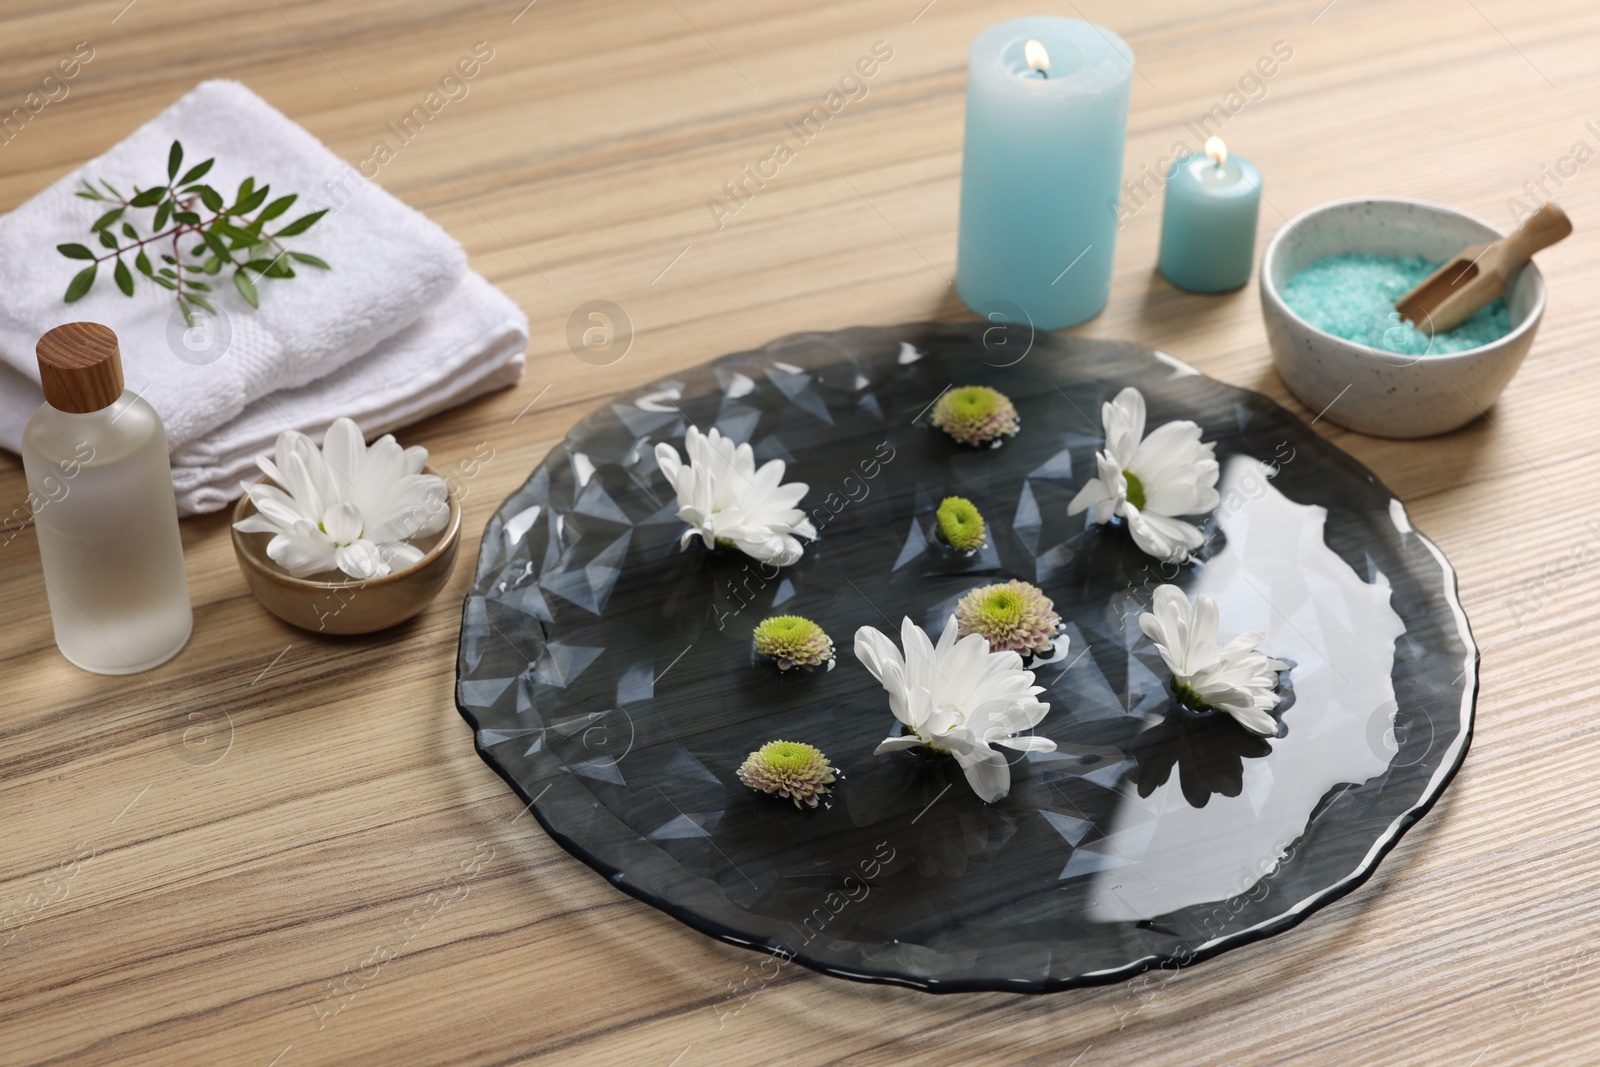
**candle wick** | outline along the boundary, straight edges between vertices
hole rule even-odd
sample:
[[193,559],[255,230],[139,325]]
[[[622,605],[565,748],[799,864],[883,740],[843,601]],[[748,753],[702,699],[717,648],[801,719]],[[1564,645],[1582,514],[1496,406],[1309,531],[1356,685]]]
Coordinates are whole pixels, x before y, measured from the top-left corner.
[[1041,68],[1039,72],[1040,77],[1045,80],[1048,80],[1048,70]]

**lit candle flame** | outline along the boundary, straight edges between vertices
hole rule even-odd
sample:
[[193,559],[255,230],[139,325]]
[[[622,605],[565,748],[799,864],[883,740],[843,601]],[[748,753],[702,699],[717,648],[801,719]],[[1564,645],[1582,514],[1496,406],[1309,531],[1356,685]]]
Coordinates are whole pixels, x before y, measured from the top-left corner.
[[1227,161],[1227,149],[1225,143],[1220,137],[1212,136],[1205,142],[1204,149],[1206,155],[1212,159],[1219,168]]
[[1030,69],[1039,71],[1047,77],[1047,72],[1050,66],[1050,62],[1047,50],[1041,42],[1035,39],[1030,39],[1025,43],[1024,52],[1026,61]]

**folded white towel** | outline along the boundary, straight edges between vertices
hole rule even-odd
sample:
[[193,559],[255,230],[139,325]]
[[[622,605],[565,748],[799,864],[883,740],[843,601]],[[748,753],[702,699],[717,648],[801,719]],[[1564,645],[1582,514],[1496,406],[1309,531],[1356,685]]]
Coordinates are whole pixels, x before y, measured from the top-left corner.
[[319,441],[336,417],[351,417],[369,439],[512,383],[521,378],[528,335],[527,318],[518,306],[474,271],[469,273],[445,300],[377,349],[307,386],[271,394],[246,407],[241,415],[208,436],[179,447],[172,455],[173,477],[181,513],[216,511],[240,495],[238,482],[258,478],[254,457],[270,453],[280,432],[296,428]]
[[[319,440],[336,417],[351,417],[370,438],[518,381],[528,338],[527,318],[516,304],[467,267],[459,246],[433,223],[370,183],[311,136],[235,81],[205,82],[105,155],[60,180],[0,222],[0,373],[0,446],[16,451],[30,414],[43,402],[33,348],[38,337],[58,323],[86,319],[110,324],[119,335],[127,384],[157,407],[166,428],[180,513],[219,510],[239,495],[238,481],[255,477],[254,457],[271,451],[279,432],[296,428]],[[247,173],[300,197],[286,219],[326,206],[333,210],[291,246],[330,261],[333,271],[303,270],[297,279],[262,281],[260,310],[243,303],[224,274],[212,300],[220,314],[187,329],[170,291],[144,283],[127,299],[103,276],[92,295],[70,306],[60,300],[67,281],[81,265],[57,256],[55,244],[88,243],[88,224],[108,206],[73,197],[85,177],[106,178],[127,194],[135,179],[146,183],[165,174],[167,148],[175,138],[185,145],[185,168],[213,155],[218,161],[206,181],[228,196]]]
[[[461,282],[466,260],[458,244],[438,226],[361,176],[308,133],[236,81],[210,81],[201,84],[111,150],[49,186],[0,222],[0,361],[37,383],[35,344],[40,335],[64,321],[91,320],[111,325],[119,337],[127,383],[156,407],[174,449],[197,439],[278,390],[300,387],[328,374],[402,330]],[[274,195],[299,193],[284,222],[317,208],[333,208],[312,229],[286,243],[330,262],[331,272],[301,267],[295,279],[262,279],[260,309],[252,309],[237,295],[227,274],[218,275],[212,301],[221,315],[213,327],[228,337],[226,350],[215,361],[196,365],[184,342],[185,327],[172,293],[140,279],[133,298],[123,297],[111,280],[108,261],[89,296],[69,306],[61,299],[67,283],[83,264],[60,257],[54,246],[73,241],[94,247],[87,226],[109,206],[75,197],[85,179],[106,179],[128,196],[135,181],[147,186],[165,177],[168,147],[175,138],[183,143],[186,167],[215,156],[216,164],[205,180],[229,199],[246,175],[271,185]],[[0,386],[12,393],[15,379],[7,375]],[[147,227],[149,212],[134,211]]]
[[[351,417],[369,439],[517,382],[522,375],[528,335],[527,318],[518,306],[477,273],[469,271],[448,297],[389,340],[311,384],[263,396],[230,422],[172,451],[172,474],[181,515],[220,510],[240,495],[239,481],[256,479],[255,456],[271,453],[279,432],[296,428],[319,441],[336,417]],[[26,421],[44,400],[39,386],[0,364],[0,446],[18,452]]]

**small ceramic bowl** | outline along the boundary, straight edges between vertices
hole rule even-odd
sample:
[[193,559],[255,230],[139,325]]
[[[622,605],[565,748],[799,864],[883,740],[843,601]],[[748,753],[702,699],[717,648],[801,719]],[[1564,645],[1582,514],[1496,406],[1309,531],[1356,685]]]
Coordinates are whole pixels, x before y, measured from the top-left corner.
[[[413,617],[432,601],[449,579],[459,548],[461,521],[460,501],[453,489],[448,493],[449,517],[445,529],[416,545],[425,552],[421,561],[406,570],[370,580],[294,577],[266,556],[266,547],[272,535],[232,530],[232,541],[238,563],[252,592],[268,610],[290,624],[314,632],[329,634],[365,634],[388,628]],[[247,495],[239,500],[232,515],[235,523],[256,511]],[[424,466],[424,473],[437,474],[433,468]]]
[[1512,280],[1505,295],[1512,323],[1511,332],[1495,342],[1456,354],[1402,355],[1343,340],[1310,325],[1288,308],[1279,294],[1297,272],[1324,256],[1358,253],[1444,261],[1469,246],[1487,243],[1504,236],[1485,222],[1441,205],[1396,198],[1339,200],[1307,211],[1289,222],[1271,241],[1261,265],[1260,292],[1267,334],[1278,374],[1301,402],[1330,421],[1365,434],[1395,438],[1425,437],[1456,429],[1489,410],[1514,374],[1531,346],[1545,307],[1545,284],[1537,267],[1530,263]]

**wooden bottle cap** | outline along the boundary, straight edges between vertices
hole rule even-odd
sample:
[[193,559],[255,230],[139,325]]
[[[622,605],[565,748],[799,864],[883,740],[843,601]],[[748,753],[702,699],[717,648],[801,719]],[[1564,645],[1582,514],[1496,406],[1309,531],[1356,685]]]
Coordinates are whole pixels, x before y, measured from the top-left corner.
[[42,336],[35,347],[45,399],[54,408],[67,413],[89,413],[108,407],[123,394],[124,382],[117,336],[108,326],[92,322],[74,322],[55,327]]

